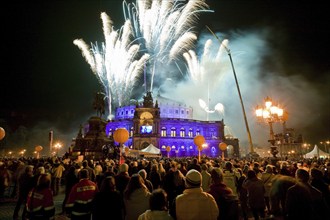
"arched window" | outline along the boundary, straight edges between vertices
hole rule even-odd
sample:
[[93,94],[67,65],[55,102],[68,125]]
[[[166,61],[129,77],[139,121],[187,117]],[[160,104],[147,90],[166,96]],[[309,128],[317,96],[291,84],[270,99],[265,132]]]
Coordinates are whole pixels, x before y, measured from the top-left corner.
[[134,128],[132,127],[131,126],[130,133],[131,138],[133,135]]
[[161,135],[162,137],[166,137],[167,135],[166,131],[166,127],[162,127],[161,130]]
[[180,137],[185,137],[185,130],[186,129],[182,128],[180,130]]
[[177,128],[173,127],[171,129],[171,137],[176,137],[176,129]]
[[199,135],[200,135],[200,129],[196,129],[196,136]]
[[189,137],[193,137],[193,130],[194,129],[190,128],[188,134]]

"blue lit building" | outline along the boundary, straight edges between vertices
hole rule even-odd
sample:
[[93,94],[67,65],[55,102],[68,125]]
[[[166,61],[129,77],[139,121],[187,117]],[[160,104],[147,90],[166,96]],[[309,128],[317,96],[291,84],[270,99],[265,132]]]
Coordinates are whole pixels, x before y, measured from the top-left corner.
[[204,136],[207,146],[202,149],[201,154],[211,157],[219,157],[222,153],[219,147],[219,143],[223,142],[227,143],[230,148],[224,154],[235,157],[239,157],[239,152],[238,139],[233,138],[229,139],[225,139],[224,128],[224,124],[223,120],[219,121],[202,121],[193,119],[193,109],[182,104],[171,101],[158,96],[156,97],[154,102],[151,92],[147,92],[143,99],[143,103],[138,103],[135,105],[126,106],[117,108],[114,119],[108,121],[105,127],[107,136],[111,137],[117,128],[124,128],[128,130],[130,135],[129,140],[124,144],[132,149],[139,150],[143,149],[151,144],[155,146],[161,150],[162,155],[167,155],[166,147],[171,146],[170,157],[177,157],[194,156],[198,155],[197,147],[194,143],[194,136],[199,135]]

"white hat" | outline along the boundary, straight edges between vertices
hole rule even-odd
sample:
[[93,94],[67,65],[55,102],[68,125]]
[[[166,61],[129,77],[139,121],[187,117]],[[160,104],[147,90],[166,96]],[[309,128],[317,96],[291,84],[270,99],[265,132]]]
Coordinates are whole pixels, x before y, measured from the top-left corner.
[[194,169],[192,169],[188,171],[186,175],[186,182],[187,188],[189,188],[200,187],[201,185],[202,176],[201,176],[200,172]]

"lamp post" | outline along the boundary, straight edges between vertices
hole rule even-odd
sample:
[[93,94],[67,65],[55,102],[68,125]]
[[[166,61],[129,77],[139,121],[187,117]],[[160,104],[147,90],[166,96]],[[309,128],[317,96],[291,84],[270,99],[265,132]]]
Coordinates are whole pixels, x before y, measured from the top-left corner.
[[129,132],[124,128],[118,128],[114,133],[113,138],[114,136],[114,140],[120,144],[119,149],[119,164],[125,163],[124,162],[122,158],[122,152],[123,144],[128,140],[129,136]]
[[194,141],[195,145],[197,145],[198,153],[198,161],[201,162],[201,151],[203,148],[203,144],[205,144],[205,140],[204,136],[200,135],[196,135],[198,136],[195,136]]
[[275,145],[275,138],[273,128],[273,124],[277,122],[285,122],[287,119],[287,113],[281,108],[273,103],[271,98],[267,97],[266,97],[264,101],[264,105],[263,107],[257,106],[256,109],[256,115],[259,122],[266,122],[269,126],[269,134],[270,136],[268,142],[270,142],[271,146],[271,153],[276,159],[276,155],[278,152],[277,148]]
[[55,149],[55,155],[58,156],[58,153],[60,149],[62,146],[60,143],[57,143],[54,145]]

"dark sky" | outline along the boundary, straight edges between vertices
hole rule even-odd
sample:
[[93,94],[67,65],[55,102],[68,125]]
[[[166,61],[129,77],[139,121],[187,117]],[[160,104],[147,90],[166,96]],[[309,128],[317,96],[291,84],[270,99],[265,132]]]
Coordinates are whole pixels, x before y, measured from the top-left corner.
[[[40,128],[46,135],[51,128],[64,137],[75,136],[80,124],[85,122],[94,112],[92,106],[93,94],[101,89],[100,85],[82,56],[80,50],[72,43],[75,38],[82,38],[87,42],[103,41],[102,25],[100,17],[100,13],[104,11],[111,17],[117,30],[123,23],[122,0],[93,0],[69,1],[7,1],[1,8],[1,34],[2,38],[1,51],[1,77],[0,84],[1,88],[0,119],[4,119],[11,130],[15,130],[19,124],[23,124],[29,129]],[[268,79],[263,73],[271,70],[280,63],[281,77],[290,77],[298,75],[304,80],[298,82],[306,82],[317,90],[316,94],[321,97],[316,109],[310,107],[315,103],[309,103],[307,98],[304,108],[299,108],[299,114],[291,110],[291,116],[300,115],[294,121],[304,121],[313,116],[313,122],[307,123],[302,127],[297,123],[290,125],[305,137],[306,141],[314,144],[330,138],[329,74],[330,66],[329,52],[330,26],[328,20],[330,11],[326,5],[309,1],[277,1],[265,0],[261,1],[237,0],[208,0],[209,6],[215,12],[202,16],[200,24],[202,32],[206,32],[204,25],[211,27],[213,31],[224,33],[229,40],[236,37],[242,33],[254,32],[267,28],[272,34],[267,35],[266,40],[274,52],[270,54],[263,54],[259,76],[260,82]],[[245,100],[255,106],[257,99],[261,102],[266,94],[260,94],[253,101]],[[294,104],[295,96],[286,101]]]

